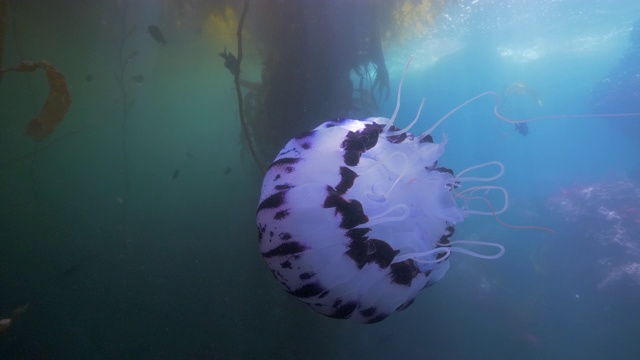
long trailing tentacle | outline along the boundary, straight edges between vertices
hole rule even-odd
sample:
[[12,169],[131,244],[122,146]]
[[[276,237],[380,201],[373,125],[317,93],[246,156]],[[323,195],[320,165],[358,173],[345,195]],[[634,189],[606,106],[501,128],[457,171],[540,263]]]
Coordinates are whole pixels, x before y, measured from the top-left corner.
[[640,116],[640,113],[608,113],[586,114],[574,114],[554,115],[542,116],[518,120],[511,119],[501,114],[498,109],[500,102],[500,97],[498,93],[494,91],[487,91],[468,100],[454,108],[437,121],[431,128],[421,134],[418,138],[419,141],[429,135],[443,122],[453,114],[468,104],[478,99],[491,94],[495,98],[494,109],[494,113],[498,119],[508,123],[515,124],[526,123],[540,120],[549,119],[585,118],[610,117],[635,117]]
[[[504,196],[504,205],[502,209],[498,211],[491,210],[491,211],[468,210],[464,211],[468,214],[487,215],[498,215],[504,213],[508,208],[509,201],[508,192],[506,189],[500,186],[475,186],[462,191],[457,193],[455,198],[461,198],[466,201],[470,200],[479,199],[486,199],[482,197],[478,196],[473,196],[473,193],[479,190],[498,190],[502,192]],[[462,196],[467,193],[470,193],[470,196]]]
[[[472,166],[458,173],[455,179],[460,182],[476,181],[480,181],[484,182],[491,181],[495,180],[501,177],[504,173],[505,167],[501,162],[497,161],[492,161]],[[500,171],[495,175],[491,177],[461,177],[463,174],[476,169],[486,167],[492,165],[496,165],[500,167]]]
[[404,129],[393,131],[387,131],[385,135],[388,136],[395,136],[400,135],[409,131],[415,124],[419,119],[421,112],[425,102],[425,98],[423,98],[419,108],[416,116],[412,122],[406,127]]
[[[422,264],[434,264],[442,261],[453,252],[457,252],[483,259],[491,260],[500,258],[505,252],[505,248],[501,244],[489,242],[485,242],[466,240],[459,240],[451,242],[445,246],[435,248],[424,252],[410,253],[399,255],[394,258],[394,262],[399,262],[411,259]],[[499,248],[497,254],[489,255],[481,254],[464,248],[452,246],[454,244],[466,244]],[[431,259],[432,255],[436,255],[435,259]]]
[[[361,228],[370,227],[379,224],[389,222],[406,220],[410,216],[410,211],[408,206],[404,204],[397,204],[378,215],[370,217],[368,222],[356,227],[357,228]],[[390,213],[397,210],[401,210],[402,214],[398,216],[386,216]]]
[[395,109],[393,114],[390,120],[389,124],[386,125],[384,129],[385,133],[392,126],[396,118],[399,111],[401,97],[401,93],[403,82],[405,78],[408,68],[413,59],[413,56],[411,56],[408,61],[403,72],[403,74],[399,84],[397,97],[397,101]]

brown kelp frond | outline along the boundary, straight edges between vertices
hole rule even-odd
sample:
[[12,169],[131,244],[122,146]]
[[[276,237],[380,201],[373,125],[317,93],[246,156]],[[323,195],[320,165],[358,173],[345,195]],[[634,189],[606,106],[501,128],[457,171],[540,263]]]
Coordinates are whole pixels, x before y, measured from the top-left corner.
[[41,68],[45,70],[49,85],[49,94],[39,114],[32,119],[27,126],[25,133],[35,141],[41,141],[48,137],[55,129],[59,125],[66,114],[71,103],[71,96],[64,75],[46,61],[42,61],[37,63],[25,60],[15,67],[0,70],[0,74],[7,72],[32,72],[39,68]]

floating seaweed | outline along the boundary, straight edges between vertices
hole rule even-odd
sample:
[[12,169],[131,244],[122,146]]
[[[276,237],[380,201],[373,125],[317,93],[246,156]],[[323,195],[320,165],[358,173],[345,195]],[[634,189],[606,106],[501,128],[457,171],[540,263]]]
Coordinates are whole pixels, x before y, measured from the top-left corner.
[[27,126],[25,133],[35,141],[42,141],[50,135],[60,123],[66,114],[71,103],[71,98],[64,75],[46,61],[42,61],[38,63],[24,60],[15,67],[0,70],[0,78],[4,72],[32,72],[39,68],[45,69],[49,85],[49,94],[39,114],[32,119]]
[[148,32],[152,38],[163,45],[166,45],[167,42],[162,32],[157,25],[151,25],[149,26],[148,27]]
[[239,65],[238,60],[232,53],[227,51],[226,47],[225,47],[223,52],[219,53],[219,54],[224,60],[224,65],[231,73],[233,75],[239,74]]

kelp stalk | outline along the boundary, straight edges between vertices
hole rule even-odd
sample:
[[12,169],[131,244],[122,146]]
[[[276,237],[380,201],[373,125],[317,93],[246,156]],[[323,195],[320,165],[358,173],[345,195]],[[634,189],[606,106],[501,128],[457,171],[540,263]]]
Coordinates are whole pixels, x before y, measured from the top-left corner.
[[237,35],[237,54],[238,52],[237,61],[238,71],[235,72],[234,77],[236,92],[238,101],[239,113],[243,133],[248,146],[254,160],[262,173],[266,173],[262,163],[259,159],[255,147],[250,134],[249,126],[244,116],[244,110],[243,99],[241,89],[240,71],[243,54],[242,39],[242,31],[245,18],[249,8],[249,0],[245,0],[243,10],[240,17],[236,35]]
[[122,203],[123,231],[123,235],[127,238],[129,225],[128,220],[130,189],[129,158],[128,153],[128,122],[130,112],[135,102],[135,99],[130,99],[124,79],[127,68],[131,60],[137,56],[138,52],[135,50],[125,56],[125,45],[135,31],[135,26],[127,26],[127,20],[128,16],[129,2],[125,1],[117,10],[120,22],[120,37],[117,50],[118,60],[118,68],[114,73],[114,77],[120,90],[123,110],[123,115],[121,125],[122,168],[124,180],[124,193],[118,201]]

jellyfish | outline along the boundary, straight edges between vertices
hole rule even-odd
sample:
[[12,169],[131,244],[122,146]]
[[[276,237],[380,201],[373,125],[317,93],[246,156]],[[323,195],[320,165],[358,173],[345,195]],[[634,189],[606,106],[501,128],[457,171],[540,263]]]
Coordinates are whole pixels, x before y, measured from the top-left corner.
[[[393,125],[399,109],[402,85],[410,60],[400,82],[396,108],[392,118],[338,119],[325,122],[316,128],[289,141],[277,156],[265,174],[257,212],[258,241],[261,252],[272,273],[285,290],[325,316],[373,324],[411,305],[421,290],[438,282],[449,269],[449,257],[453,251],[488,259],[501,257],[505,248],[498,244],[462,240],[454,241],[455,224],[461,222],[469,214],[500,214],[508,208],[508,192],[501,187],[488,185],[463,188],[466,182],[496,180],[505,170],[501,163],[494,161],[472,167],[455,175],[453,171],[438,164],[447,143],[446,136],[437,144],[430,133],[453,112],[448,113],[427,131],[417,136],[409,132],[420,116],[424,99],[413,122],[403,130]],[[465,203],[480,196],[474,195],[479,191],[499,190],[504,194],[504,207],[496,211],[486,212],[458,206],[459,201]],[[462,176],[470,171],[487,166],[497,167],[498,174],[486,178]],[[497,253],[489,255],[480,254],[464,247],[481,245],[497,247]]]

